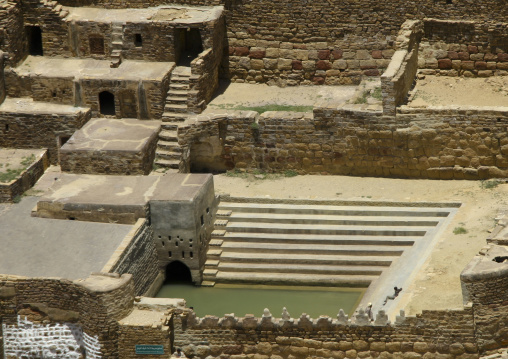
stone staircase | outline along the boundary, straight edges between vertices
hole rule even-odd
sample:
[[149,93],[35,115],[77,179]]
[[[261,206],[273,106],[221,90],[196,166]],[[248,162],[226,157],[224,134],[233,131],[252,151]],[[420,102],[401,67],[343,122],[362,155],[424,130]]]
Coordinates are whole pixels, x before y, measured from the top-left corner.
[[448,216],[452,209],[428,207],[373,206],[368,203],[356,205],[298,204],[250,202],[243,203],[223,200],[220,204],[203,274],[203,285],[213,285],[217,283],[247,283],[289,285],[311,285],[357,287],[366,287],[388,269],[404,252],[426,236],[429,231],[434,231]]
[[185,124],[188,118],[188,110],[187,101],[190,88],[190,81],[191,71],[190,67],[178,66],[172,71],[169,90],[167,94],[164,111],[162,118],[162,129],[159,135],[159,139],[156,151],[156,156],[155,163],[159,166],[177,170],[180,168],[182,159],[182,150],[178,142],[178,137],[177,133],[178,127]]
[[112,42],[111,61],[110,68],[118,68],[122,61],[123,35],[123,23],[112,23]]

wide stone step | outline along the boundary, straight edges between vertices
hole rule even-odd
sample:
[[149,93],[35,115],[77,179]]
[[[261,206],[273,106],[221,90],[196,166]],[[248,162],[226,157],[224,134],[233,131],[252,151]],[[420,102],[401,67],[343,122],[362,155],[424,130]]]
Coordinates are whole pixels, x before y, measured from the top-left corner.
[[[342,275],[346,274],[351,275],[380,275],[383,271],[383,267],[377,266],[348,266],[326,265],[304,264],[291,264],[269,263],[218,263],[218,269],[223,272],[257,272],[280,273],[321,274],[338,274]],[[210,266],[210,268],[217,268],[217,266],[215,267]]]
[[166,103],[164,110],[164,112],[169,112],[186,113],[188,109],[187,104],[179,105],[181,104],[170,104]]
[[233,222],[232,222],[226,226],[227,232],[241,232],[264,233],[310,234],[324,234],[347,235],[404,236],[424,236],[430,228],[422,227],[413,227],[410,229],[398,226],[360,226],[355,228],[351,226],[343,225],[322,225],[300,224],[270,223]]
[[300,264],[333,265],[378,266],[389,266],[399,256],[359,256],[337,255],[310,254],[290,253],[254,253],[234,252],[230,251],[224,252],[221,251],[220,258],[221,263],[232,262],[255,263],[273,263]]
[[256,233],[228,232],[221,238],[230,242],[247,242],[270,243],[276,243],[281,242],[289,244],[294,243],[304,243],[317,245],[324,244],[331,244],[342,245],[346,244],[355,245],[397,245],[406,246],[411,245],[422,237],[396,236],[375,236],[353,235],[327,235],[305,234],[290,234],[268,233]]
[[280,223],[316,224],[328,225],[330,224],[337,225],[360,226],[418,226],[422,227],[431,226],[435,226],[439,224],[438,220],[433,221],[411,217],[406,217],[388,218],[376,216],[356,216],[351,219],[351,216],[329,215],[318,215],[296,214],[260,213],[245,213],[233,212],[229,219],[230,222],[247,222]]
[[178,140],[177,132],[175,131],[161,131],[159,134],[159,138],[165,141],[172,142],[177,142]]
[[163,159],[176,160],[180,161],[181,159],[182,154],[180,153],[158,149],[156,151],[156,156]]
[[166,99],[166,105],[168,102],[171,103],[177,104],[181,103],[185,103],[187,102],[187,98],[186,97],[168,96]]
[[175,90],[189,90],[189,84],[187,83],[182,83],[172,82],[174,83],[170,83],[170,91]]
[[321,245],[317,246],[313,244],[297,244],[275,243],[224,242],[221,247],[224,253],[228,252],[263,253],[270,253],[274,254],[279,253],[291,253],[314,254],[364,256],[400,256],[407,247],[371,245]]
[[377,276],[355,276],[345,275],[313,274],[281,273],[276,273],[240,272],[219,272],[216,276],[216,281],[222,283],[240,284],[243,283],[259,283],[275,285],[297,285],[320,286],[358,287],[368,287],[373,280],[377,279]]
[[403,207],[357,206],[313,205],[281,204],[261,203],[247,203],[227,202],[221,201],[219,208],[231,210],[234,212],[261,213],[294,214],[328,215],[349,216],[379,216],[402,217],[447,217],[452,208]]
[[168,92],[168,97],[182,97],[187,98],[189,92],[185,90],[170,89]]
[[183,122],[187,120],[189,116],[185,113],[163,112],[162,119],[164,121]]
[[176,169],[179,169],[180,161],[181,160],[171,160],[159,158],[156,158],[155,163],[160,166],[165,167]]
[[169,141],[159,140],[157,144],[158,148],[159,148],[170,151],[179,153],[181,154],[182,153],[182,149],[178,143],[179,142]]
[[162,122],[161,127],[163,130],[170,131],[177,131],[179,126],[178,127],[178,123],[172,122]]

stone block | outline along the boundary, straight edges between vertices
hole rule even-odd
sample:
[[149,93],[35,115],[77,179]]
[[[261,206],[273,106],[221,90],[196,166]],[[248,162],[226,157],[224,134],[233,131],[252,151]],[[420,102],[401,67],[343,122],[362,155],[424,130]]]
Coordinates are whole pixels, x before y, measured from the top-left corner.
[[455,51],[449,51],[448,54],[448,58],[452,60],[458,60],[459,58],[458,53]]
[[319,50],[318,53],[318,59],[321,60],[329,60],[330,58],[330,50]]
[[351,342],[345,341],[341,341],[337,344],[339,344],[339,349],[343,351],[347,351],[353,348],[353,343]]
[[334,69],[342,70],[347,69],[348,65],[346,60],[338,60],[333,62],[332,67]]
[[454,343],[449,346],[449,350],[450,354],[457,355],[463,354],[465,351],[464,347],[462,344],[458,343]]
[[250,68],[255,70],[259,70],[264,69],[264,61],[259,59],[251,59],[250,64]]
[[464,61],[470,60],[470,56],[468,52],[460,52],[456,55],[458,55],[458,59]]
[[333,51],[332,49],[331,56],[333,60],[336,60],[341,59],[343,55],[343,51],[339,49],[334,49]]
[[474,53],[470,54],[470,59],[476,61],[483,61],[484,59],[484,54],[482,53],[475,53],[473,54]]
[[358,351],[364,351],[369,349],[369,343],[365,341],[361,340],[357,340],[353,341],[353,348],[357,350]]
[[467,70],[473,70],[475,65],[474,61],[462,61],[461,63],[462,69]]
[[302,65],[304,70],[307,71],[312,71],[316,69],[316,62],[314,61],[302,61]]
[[473,45],[468,45],[468,52],[472,54],[478,53],[478,47]]
[[487,68],[487,63],[483,61],[476,61],[475,64],[475,69],[480,70],[486,70]]
[[316,68],[320,70],[327,70],[332,68],[330,61],[326,60],[318,60],[316,63]]
[[418,353],[423,353],[427,352],[429,348],[427,343],[423,342],[415,342],[413,346],[413,350]]
[[278,64],[278,60],[276,59],[269,59],[265,58],[264,60],[263,58],[264,67],[265,69],[272,70],[277,69]]
[[292,70],[292,60],[290,59],[278,59],[278,61],[277,68],[280,70]]
[[265,57],[272,58],[278,58],[279,56],[279,49],[277,48],[267,48],[265,51]]
[[357,351],[354,349],[350,349],[352,350],[349,350],[345,352],[346,356],[346,358],[352,359],[356,359],[357,357]]
[[371,58],[371,56],[368,50],[357,50],[355,58],[359,60],[370,60]]
[[496,56],[498,56],[498,60],[502,62],[508,62],[508,53],[500,53]]
[[451,69],[452,67],[452,61],[450,59],[446,58],[444,59],[439,59],[438,62],[438,68],[441,69]]
[[302,61],[296,60],[292,60],[292,66],[293,70],[302,70],[303,68]]
[[266,53],[264,49],[256,48],[251,48],[249,53],[249,57],[253,59],[262,59],[265,57],[265,53]]
[[245,56],[249,55],[249,48],[247,47],[236,47],[234,53],[237,56]]

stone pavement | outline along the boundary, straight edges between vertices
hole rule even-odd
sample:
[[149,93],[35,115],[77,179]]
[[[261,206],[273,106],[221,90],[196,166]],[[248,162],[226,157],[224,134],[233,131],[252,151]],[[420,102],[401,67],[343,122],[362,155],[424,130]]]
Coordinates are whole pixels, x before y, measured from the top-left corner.
[[87,278],[91,272],[99,272],[107,262],[114,251],[131,229],[131,225],[108,224],[76,221],[35,218],[30,216],[30,212],[37,202],[38,197],[24,197],[20,203],[11,205],[0,205],[0,261],[0,273],[36,277],[61,277],[70,279]]

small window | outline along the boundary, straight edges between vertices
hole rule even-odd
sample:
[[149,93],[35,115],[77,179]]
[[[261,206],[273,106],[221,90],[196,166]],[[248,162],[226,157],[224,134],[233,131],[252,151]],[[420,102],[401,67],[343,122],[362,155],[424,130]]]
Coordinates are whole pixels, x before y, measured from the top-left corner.
[[163,248],[165,246],[165,242],[163,241],[161,241]]
[[178,247],[179,243],[180,242],[176,241],[175,242],[176,247]]
[[9,124],[5,124],[5,132],[8,132],[9,130]]
[[185,258],[185,253],[186,252],[182,251],[182,258]]
[[172,252],[170,250],[168,253],[169,258],[173,257],[172,256]]
[[158,237],[160,240],[162,238],[160,234]]
[[206,207],[206,212],[209,213],[210,212],[208,207],[207,209]]
[[104,38],[99,35],[89,36],[89,40],[90,52],[91,54],[104,55],[105,51],[104,42]]
[[188,240],[190,241],[188,242],[191,242],[192,244],[193,240],[192,238]]
[[135,34],[134,41],[135,46],[137,47],[141,47],[142,45],[142,38],[141,34]]
[[193,252],[190,252],[190,257],[192,260],[193,256]]
[[168,235],[168,239],[170,242],[172,237],[170,235],[169,237]]
[[205,216],[201,215],[201,225],[204,225],[204,217]]

